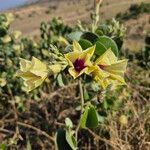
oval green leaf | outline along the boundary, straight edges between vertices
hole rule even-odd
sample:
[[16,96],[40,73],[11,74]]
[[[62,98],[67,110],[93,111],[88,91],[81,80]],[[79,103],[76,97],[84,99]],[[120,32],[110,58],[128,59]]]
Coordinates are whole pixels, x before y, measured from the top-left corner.
[[111,48],[111,49],[117,57],[118,55],[118,49],[117,45],[114,40],[113,40],[110,38],[106,36],[102,36],[98,38],[100,39],[96,40],[98,41],[106,47],[107,49]]
[[97,112],[94,106],[90,106],[90,109],[88,111],[88,115],[86,125],[88,128],[96,128],[98,125],[98,121],[99,123],[98,118]]
[[75,41],[73,40],[79,41],[81,36],[83,33],[84,32],[76,31],[74,32],[73,32],[67,35],[67,39],[70,41]]
[[77,150],[77,143],[75,138],[72,134],[72,131],[70,130],[66,130],[66,140],[69,145],[72,149],[73,150]]
[[56,134],[56,141],[55,141],[57,149],[60,150],[72,150],[72,149],[68,143],[66,139],[66,131],[63,129],[59,129]]
[[86,107],[84,112],[80,120],[80,127],[82,128],[86,128],[84,129],[89,128],[96,128],[98,125],[98,121],[99,123],[98,118],[97,111],[96,111],[94,106],[90,105],[92,106],[88,106]]
[[96,41],[99,37],[98,35],[91,32],[86,32],[82,34],[81,39],[85,39],[91,42],[91,43],[95,43]]
[[92,43],[89,41],[85,39],[81,39],[80,38],[79,43],[81,46],[83,50],[84,50],[92,46]]
[[82,115],[80,121],[80,127],[82,128],[86,128],[86,124],[88,115],[88,111],[89,107],[86,107],[83,114]]
[[101,42],[98,41],[94,44],[96,44],[95,53],[96,54],[99,56],[103,54],[107,49]]

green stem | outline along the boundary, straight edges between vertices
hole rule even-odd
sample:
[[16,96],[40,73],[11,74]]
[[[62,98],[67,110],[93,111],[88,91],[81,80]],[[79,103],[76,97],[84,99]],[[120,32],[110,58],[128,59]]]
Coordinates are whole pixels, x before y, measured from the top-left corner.
[[79,80],[79,88],[81,99],[81,115],[83,113],[84,109],[84,99],[83,86],[80,78]]
[[[81,99],[81,111],[80,118],[81,119],[82,114],[84,111],[84,100],[83,87],[81,80],[81,77],[78,82],[80,95]],[[77,140],[78,136],[78,132],[80,127],[80,120],[79,121],[79,122],[77,126],[75,134]]]

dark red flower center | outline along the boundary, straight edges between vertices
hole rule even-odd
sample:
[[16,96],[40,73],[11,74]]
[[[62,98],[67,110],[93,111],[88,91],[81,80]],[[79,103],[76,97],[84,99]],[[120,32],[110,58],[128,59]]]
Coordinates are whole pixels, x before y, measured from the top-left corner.
[[100,69],[105,70],[105,67],[107,66],[103,65],[99,65]]
[[76,71],[79,72],[85,68],[86,66],[85,65],[85,61],[82,59],[76,59],[76,60],[73,64]]

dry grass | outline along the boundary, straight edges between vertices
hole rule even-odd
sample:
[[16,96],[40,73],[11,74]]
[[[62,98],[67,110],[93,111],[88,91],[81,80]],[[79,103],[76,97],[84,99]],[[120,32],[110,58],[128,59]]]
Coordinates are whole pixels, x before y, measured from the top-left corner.
[[[107,117],[105,123],[100,124],[100,126],[95,130],[88,129],[88,131],[82,130],[79,135],[79,149],[84,149],[89,150],[93,149],[118,150],[149,150],[150,146],[150,93],[149,82],[146,81],[150,78],[148,77],[149,71],[146,71],[140,67],[135,64],[131,63],[128,70],[127,74],[128,80],[128,86],[121,89],[118,95],[117,100],[122,102],[122,106],[117,110],[110,109]],[[76,88],[78,88],[77,83],[73,83],[69,85],[62,88],[49,93],[41,93],[41,100],[38,102],[30,99],[24,102],[25,111],[22,112],[17,109],[17,104],[11,99],[11,105],[7,106],[0,114],[1,118],[0,123],[0,141],[3,143],[7,143],[10,149],[26,149],[28,139],[32,145],[32,149],[54,149],[54,139],[55,131],[60,127],[64,127],[64,120],[66,117],[70,117],[76,125],[78,120],[79,116],[78,112],[74,110],[76,103],[80,98],[76,96]],[[121,125],[119,122],[119,118],[122,113],[126,115],[128,119],[128,123],[125,125]],[[104,131],[108,131],[109,136],[104,135]],[[103,97],[105,101],[105,93]],[[114,97],[111,93],[110,96]]]

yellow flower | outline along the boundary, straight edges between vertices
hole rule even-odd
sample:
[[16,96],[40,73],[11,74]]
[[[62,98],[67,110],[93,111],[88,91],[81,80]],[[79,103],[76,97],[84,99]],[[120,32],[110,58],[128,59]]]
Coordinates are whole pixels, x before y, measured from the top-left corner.
[[91,68],[94,70],[93,73],[95,80],[99,82],[102,87],[105,88],[109,85],[114,84],[126,84],[124,78],[124,73],[126,69],[128,59],[121,60],[117,60],[117,58],[113,52],[109,48],[105,53],[96,60],[93,67]]
[[93,46],[85,50],[82,50],[82,49],[78,42],[74,41],[73,44],[73,52],[71,52],[67,54],[65,54],[65,57],[68,62],[69,66],[70,66],[69,71],[69,72],[73,77],[74,79],[83,74],[84,73],[89,74],[90,72],[89,67],[93,65],[92,64],[90,60],[93,55],[95,48],[95,46]]
[[26,86],[28,92],[34,89],[42,84],[47,77],[48,75],[48,69],[46,65],[42,62],[36,58],[34,56],[31,61],[25,60],[26,59],[21,59],[20,64],[20,71],[18,71],[17,76],[21,77],[24,81],[24,85]]

